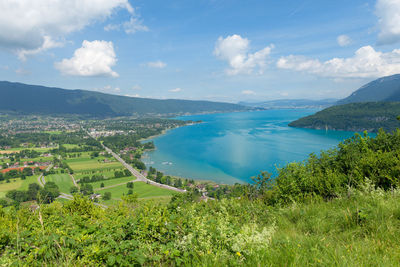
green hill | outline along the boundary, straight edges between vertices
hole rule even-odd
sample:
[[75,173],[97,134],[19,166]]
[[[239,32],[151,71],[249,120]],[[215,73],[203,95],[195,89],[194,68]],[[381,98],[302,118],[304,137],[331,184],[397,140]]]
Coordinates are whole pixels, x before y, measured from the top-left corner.
[[348,97],[337,102],[339,105],[343,104],[363,102],[372,102],[383,101],[387,102],[396,101],[400,101],[400,74],[384,77],[375,80],[363,86],[354,92]]
[[387,131],[392,131],[399,127],[400,125],[396,118],[400,113],[400,102],[370,102],[368,103],[354,103],[330,107],[314,114],[297,120],[289,124],[289,126],[303,128],[322,129],[337,130],[356,131],[360,132],[366,130],[369,132],[377,132],[381,127]]
[[14,112],[20,114],[44,114],[48,115],[59,114],[72,114],[98,116],[145,115],[174,115],[190,113],[226,112],[250,110],[250,108],[234,104],[206,101],[195,101],[170,99],[166,100],[143,98],[130,97],[113,95],[90,91],[80,90],[70,90],[18,83],[13,83],[4,81],[0,83],[0,111],[5,112]]

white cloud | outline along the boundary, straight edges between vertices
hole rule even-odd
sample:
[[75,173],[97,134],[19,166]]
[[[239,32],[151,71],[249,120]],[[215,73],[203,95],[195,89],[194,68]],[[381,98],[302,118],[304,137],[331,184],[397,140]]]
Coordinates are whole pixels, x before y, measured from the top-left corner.
[[233,35],[225,38],[221,37],[217,40],[214,51],[214,55],[219,59],[227,61],[230,67],[230,68],[226,70],[227,75],[245,74],[249,74],[253,72],[257,67],[260,73],[262,73],[266,66],[266,60],[272,49],[273,45],[267,47],[254,53],[249,53],[249,40],[238,35]]
[[337,37],[337,44],[338,42],[339,46],[344,47],[349,45],[353,42],[352,41],[350,37],[346,35],[341,35]]
[[143,24],[142,20],[132,16],[130,20],[120,24],[109,24],[104,27],[104,30],[108,31],[117,30],[121,30],[121,28],[128,34],[132,34],[137,32],[140,31],[147,31],[149,30],[147,26],[143,25]]
[[168,65],[164,62],[160,61],[156,61],[154,62],[149,62],[146,64],[148,67],[157,68],[164,68]]
[[97,21],[102,21],[109,17],[118,9],[124,9],[133,15],[134,11],[128,0],[38,0],[32,1],[2,0],[0,3],[0,46],[11,50],[17,53],[22,60],[25,56],[41,52],[48,49],[60,46],[60,40],[63,41],[64,37],[68,34],[82,29],[86,26]]
[[132,94],[127,94],[124,96],[131,97],[140,97],[140,95],[138,94],[130,95]]
[[376,14],[378,17],[379,30],[380,30],[378,37],[378,44],[392,44],[400,41],[400,0],[378,0],[376,6]]
[[116,63],[117,59],[114,50],[112,42],[100,41],[96,40],[91,42],[86,40],[82,42],[82,47],[75,50],[73,57],[69,59],[64,59],[60,62],[56,62],[55,66],[61,73],[66,75],[81,76],[105,76],[118,77],[119,75],[111,69]]
[[27,76],[25,75],[30,75],[31,73],[30,71],[23,68],[18,68],[20,69],[16,69],[15,71],[18,75]]
[[277,65],[278,68],[305,72],[325,77],[340,78],[359,78],[380,77],[400,73],[400,49],[396,49],[390,52],[385,53],[374,50],[374,48],[370,46],[364,46],[357,50],[353,57],[345,58],[335,58],[322,62],[317,59],[312,59],[302,56],[291,55],[286,57],[282,57],[278,60]]
[[93,90],[105,93],[120,93],[121,91],[122,90],[118,87],[113,88],[111,85],[107,85],[102,88],[94,88]]
[[177,88],[169,90],[169,92],[175,92],[173,93],[180,92],[183,90],[181,88]]
[[254,91],[250,90],[243,90],[241,93],[245,95],[256,95],[256,93]]

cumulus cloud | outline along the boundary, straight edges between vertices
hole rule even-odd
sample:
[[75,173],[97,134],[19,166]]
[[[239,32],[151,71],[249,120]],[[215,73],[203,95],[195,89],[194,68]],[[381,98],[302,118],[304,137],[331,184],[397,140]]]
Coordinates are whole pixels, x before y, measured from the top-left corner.
[[376,14],[378,17],[379,30],[380,30],[378,37],[378,44],[391,44],[396,43],[400,41],[400,1],[396,0],[378,0],[376,6]]
[[65,75],[80,76],[105,76],[118,77],[119,75],[111,69],[116,64],[117,58],[113,46],[113,42],[102,41],[96,40],[91,42],[86,40],[82,42],[82,47],[75,50],[73,57],[69,59],[64,59],[60,62],[56,62],[55,66],[61,73]]
[[214,51],[214,55],[219,59],[227,61],[230,67],[230,68],[226,70],[227,75],[245,74],[249,74],[253,72],[257,67],[259,73],[262,73],[266,66],[266,60],[272,49],[273,45],[267,47],[254,53],[249,53],[249,48],[250,42],[247,38],[243,38],[239,35],[235,35],[229,36],[225,38],[219,37],[216,43]]
[[2,0],[0,3],[0,46],[11,50],[17,53],[22,60],[28,55],[38,53],[48,49],[60,46],[60,41],[68,34],[82,29],[86,26],[94,22],[103,20],[111,16],[114,11],[118,9],[126,9],[129,13],[134,14],[134,10],[127,0],[42,0],[28,1]]
[[344,47],[350,45],[352,41],[350,37],[346,35],[341,35],[337,37],[337,43],[340,45],[338,46]]
[[256,93],[254,91],[250,90],[243,90],[241,93],[245,95],[255,95]]
[[155,68],[164,68],[168,65],[164,62],[160,61],[156,61],[154,62],[149,62],[146,64],[148,67]]
[[277,65],[278,68],[305,72],[325,77],[340,78],[364,78],[386,76],[398,73],[400,73],[400,49],[396,49],[390,52],[384,53],[376,50],[370,46],[364,46],[357,50],[353,57],[345,58],[335,58],[322,62],[317,59],[312,59],[302,56],[291,55],[286,57],[282,57],[278,60]]
[[172,93],[180,92],[183,90],[180,88],[177,88],[169,90],[169,92],[174,92]]

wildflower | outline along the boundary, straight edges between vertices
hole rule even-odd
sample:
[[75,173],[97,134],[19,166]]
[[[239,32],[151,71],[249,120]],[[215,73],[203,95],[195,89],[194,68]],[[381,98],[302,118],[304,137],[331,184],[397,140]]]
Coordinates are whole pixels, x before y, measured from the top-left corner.
[[240,257],[241,255],[241,253],[240,252],[236,252],[236,255]]

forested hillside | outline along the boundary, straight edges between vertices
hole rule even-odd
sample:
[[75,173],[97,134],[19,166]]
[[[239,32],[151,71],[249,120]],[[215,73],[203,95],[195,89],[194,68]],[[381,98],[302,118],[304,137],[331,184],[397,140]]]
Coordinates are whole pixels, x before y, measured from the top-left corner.
[[400,102],[371,102],[369,103],[354,103],[330,107],[314,114],[297,120],[289,124],[289,126],[303,128],[337,130],[356,131],[360,132],[366,130],[369,132],[376,132],[381,128],[387,131],[394,131],[400,124],[396,119],[400,111]]
[[176,195],[167,206],[157,203],[136,201],[134,195],[126,196],[117,206],[102,209],[78,194],[73,201],[65,203],[40,204],[40,208],[19,206],[0,209],[0,265],[65,265],[69,266],[130,265],[159,266],[193,265],[212,266],[220,265],[239,266],[338,266],[397,266],[400,260],[400,179],[400,131],[396,130],[392,135],[382,131],[374,138],[358,135],[339,144],[337,148],[323,152],[319,155],[310,155],[309,159],[300,163],[292,163],[279,170],[278,176],[273,179],[265,172],[254,178],[254,184],[232,186],[220,200],[198,201],[199,197],[196,193]]
[[234,104],[206,101],[197,101],[170,99],[166,100],[120,96],[101,93],[92,91],[78,90],[70,90],[18,83],[0,82],[0,112],[13,112],[19,114],[42,114],[46,115],[65,114],[71,114],[101,116],[142,115],[173,115],[189,113],[222,112],[242,111],[252,109],[250,108]]

